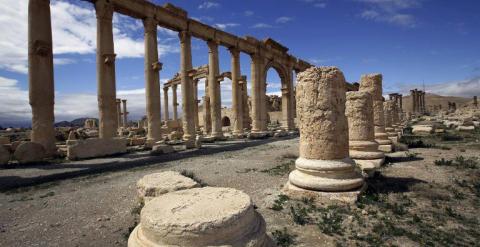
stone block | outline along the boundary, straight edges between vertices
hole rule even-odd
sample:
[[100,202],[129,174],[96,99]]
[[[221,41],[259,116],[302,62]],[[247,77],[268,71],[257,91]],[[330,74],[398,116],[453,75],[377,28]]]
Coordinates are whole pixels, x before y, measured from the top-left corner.
[[6,136],[0,136],[0,145],[10,144],[10,138]]
[[173,147],[169,145],[165,144],[157,144],[153,146],[151,151],[150,154],[153,155],[158,155],[171,153],[175,151]]
[[46,153],[45,149],[41,144],[33,142],[23,142],[19,144],[14,153],[14,158],[21,164],[40,162],[43,161],[46,156]]
[[67,159],[71,160],[92,158],[105,156],[117,154],[126,153],[127,151],[127,139],[123,138],[102,139],[100,138],[90,138],[92,139],[78,140],[73,142],[67,146]]
[[166,193],[199,187],[201,187],[199,183],[188,177],[183,176],[179,172],[171,171],[165,171],[167,172],[156,173],[150,174],[145,176],[137,182],[137,188],[138,194],[140,199],[148,202],[152,199]]
[[0,165],[4,165],[8,164],[8,163],[10,159],[11,154],[9,150],[2,145],[0,145]]

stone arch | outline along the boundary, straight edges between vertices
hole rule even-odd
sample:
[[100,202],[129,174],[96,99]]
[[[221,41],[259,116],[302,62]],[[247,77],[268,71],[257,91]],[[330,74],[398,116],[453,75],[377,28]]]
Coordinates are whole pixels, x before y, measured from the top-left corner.
[[264,74],[264,80],[266,83],[266,78],[269,70],[272,68],[274,69],[280,78],[282,86],[282,87],[286,87],[287,85],[287,80],[288,76],[287,69],[281,64],[273,60],[269,60],[265,65],[264,70],[263,76]]
[[222,123],[222,127],[231,126],[230,118],[226,116],[224,116],[221,121]]

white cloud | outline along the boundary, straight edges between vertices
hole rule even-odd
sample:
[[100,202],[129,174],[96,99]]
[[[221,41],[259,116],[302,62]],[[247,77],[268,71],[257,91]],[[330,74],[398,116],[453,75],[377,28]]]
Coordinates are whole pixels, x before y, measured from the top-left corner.
[[206,1],[204,2],[198,6],[198,9],[205,9],[216,8],[220,6],[221,5],[215,2],[207,1]]
[[29,104],[28,95],[28,91],[23,90],[18,87],[18,81],[0,76],[0,122],[10,121],[17,120],[27,120],[31,118],[31,109]]
[[301,0],[301,1],[306,3],[308,4],[312,4],[313,7],[320,8],[325,8],[327,7],[327,3],[323,0]]
[[227,29],[228,28],[240,26],[240,24],[236,23],[218,23],[214,24],[215,27],[220,29],[223,30]]
[[[425,90],[427,93],[431,93],[444,96],[452,96],[465,97],[470,98],[474,96],[480,96],[480,76],[476,76],[469,79],[464,80],[444,82],[432,83],[425,84]],[[393,92],[398,92],[404,95],[409,95],[411,89],[417,88],[423,90],[423,83],[389,83],[384,86],[384,92],[388,93]]]
[[291,17],[284,16],[277,18],[275,22],[281,24],[287,23],[293,20],[293,18]]
[[68,58],[54,58],[54,64],[57,65],[63,65],[76,63],[76,60]]
[[[64,54],[91,54],[95,53],[96,47],[96,19],[93,5],[88,8],[83,5],[82,6],[71,3],[54,0],[51,4],[53,47],[53,51],[55,55]],[[27,45],[28,17],[28,1],[8,0],[4,0],[7,2],[0,5],[0,11],[3,15],[0,19],[0,33],[2,33],[2,40],[0,43],[0,57],[2,57],[1,69],[22,73],[28,73],[27,65],[28,55]],[[113,29],[116,52],[118,58],[137,57],[143,57],[144,52],[143,38],[133,38],[133,31],[143,30],[143,26],[140,21],[121,16],[116,14],[114,17],[114,29]],[[159,44],[160,54],[171,52],[178,52],[178,42],[170,43],[166,43],[161,39],[158,40],[163,43]],[[61,60],[57,59],[56,65],[68,64],[67,60]]]
[[415,17],[411,14],[407,14],[402,12],[413,8],[417,8],[421,6],[423,0],[357,0],[355,1],[363,3],[369,8],[363,11],[358,15],[363,19],[375,21],[380,22],[390,23],[390,24],[407,28],[413,28],[417,26],[417,21]]
[[253,24],[252,28],[272,28],[273,26],[269,24],[263,23],[258,23],[254,25]]
[[254,14],[254,12],[250,10],[248,10],[244,12],[244,15],[248,17],[251,16],[255,15]]

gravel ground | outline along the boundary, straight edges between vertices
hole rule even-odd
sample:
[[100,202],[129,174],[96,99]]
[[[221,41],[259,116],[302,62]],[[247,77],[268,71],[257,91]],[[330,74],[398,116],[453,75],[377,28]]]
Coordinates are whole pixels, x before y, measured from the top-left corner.
[[[164,156],[152,157],[145,153],[140,152],[128,154],[123,156],[59,164],[48,164],[40,166],[17,167],[0,170],[0,213],[0,246],[125,246],[130,231],[136,224],[137,217],[136,182],[143,176],[150,173],[168,170],[180,171],[185,170],[191,171],[200,180],[210,186],[231,187],[242,190],[251,196],[253,201],[266,220],[268,233],[286,228],[295,243],[291,246],[336,246],[342,236],[325,234],[314,224],[299,225],[294,223],[288,209],[278,210],[270,209],[276,200],[298,153],[298,138],[291,139],[274,139],[254,141],[232,141],[215,144],[205,144],[201,150],[185,151]],[[444,169],[433,165],[434,160],[441,158],[452,158],[460,153],[458,149],[445,150],[435,149],[412,149],[409,153],[417,153],[415,158],[403,159],[396,159],[393,164],[382,168],[380,172],[396,183],[402,183],[408,188],[418,183],[429,184],[452,184],[452,176],[458,175],[454,169]],[[470,156],[478,155],[478,150],[467,150],[461,155]],[[423,193],[427,193],[431,187],[423,186]],[[397,243],[398,239],[393,239],[389,243],[405,245]],[[420,203],[416,207],[431,207]],[[408,193],[408,191],[397,191],[393,193]],[[479,208],[476,203],[473,208]]]

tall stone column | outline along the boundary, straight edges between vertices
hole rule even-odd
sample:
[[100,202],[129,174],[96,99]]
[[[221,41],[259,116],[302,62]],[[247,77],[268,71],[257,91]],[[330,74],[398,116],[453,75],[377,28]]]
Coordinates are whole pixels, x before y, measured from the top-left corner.
[[426,102],[425,95],[426,95],[425,91],[422,91],[422,103],[423,111],[421,112],[425,113],[426,111]]
[[127,100],[123,99],[125,100],[122,100],[123,106],[123,121],[122,125],[123,127],[127,127],[128,125],[128,119],[127,104]]
[[360,85],[360,91],[364,91],[369,92],[372,96],[373,101],[374,117],[374,123],[375,139],[379,145],[379,150],[385,152],[392,152],[392,141],[388,139],[387,134],[385,130],[385,123],[383,107],[382,86],[382,74],[369,74],[367,75],[362,75]]
[[176,84],[172,84],[172,96],[173,114],[173,120],[176,121],[178,120],[178,108],[177,91],[177,86]]
[[476,107],[478,107],[478,103],[477,96],[473,96],[473,105]]
[[299,119],[300,139],[299,150],[300,156],[296,161],[296,169],[290,173],[289,180],[283,191],[291,198],[310,198],[319,203],[332,200],[338,200],[351,203],[356,201],[357,197],[364,185],[363,177],[349,157],[348,128],[347,119],[345,115],[346,91],[346,83],[343,73],[335,67],[311,67],[298,75],[297,94],[297,115]]
[[217,138],[223,138],[222,126],[221,119],[221,105],[220,84],[217,80],[219,73],[218,47],[218,43],[215,41],[208,41],[209,53],[209,70],[208,79],[209,81],[208,92],[210,100],[211,114],[212,127],[212,131],[211,136]]
[[143,22],[144,26],[145,64],[145,83],[146,105],[146,112],[148,125],[147,138],[147,143],[152,144],[162,139],[161,130],[161,111],[160,88],[159,72],[163,65],[159,62],[158,55],[157,32],[157,21],[152,17],[147,17]]
[[53,64],[52,35],[50,5],[50,0],[30,0],[28,8],[28,52],[29,100],[32,110],[32,124],[31,141],[41,144],[45,149],[47,156],[52,156],[56,154],[57,150],[55,143],[54,116],[54,71]]
[[292,97],[293,91],[293,82],[292,73],[287,73],[285,81],[285,82],[281,90],[282,94],[282,126],[285,130],[289,131],[294,129],[293,104],[292,99],[294,98]]
[[116,55],[114,52],[113,31],[112,27],[113,5],[110,1],[104,0],[97,0],[95,3],[97,22],[97,87],[99,111],[100,122],[99,125],[99,137],[104,139],[116,137],[117,132],[116,125],[117,121],[116,110],[116,93],[115,70],[115,59]]
[[395,104],[394,102],[389,100],[390,101],[387,101],[383,102],[384,112],[385,126],[385,130],[389,139],[393,142],[397,142],[398,140],[398,134],[395,129],[393,123],[393,121],[395,113]]
[[410,90],[411,94],[412,102],[412,113],[416,113],[417,108],[416,103],[416,94],[415,90]]
[[263,89],[260,77],[261,75],[261,57],[257,54],[251,54],[251,82],[252,84],[251,91],[252,89],[251,98],[252,114],[251,112],[252,122],[251,137],[264,137],[262,122],[263,117],[262,116],[262,103],[264,106],[265,102],[262,99],[262,89]]
[[236,48],[230,48],[231,58],[232,96],[232,102],[233,128],[234,126],[233,133],[235,136],[239,137],[243,136],[243,110],[242,103],[243,97],[242,92],[242,88],[240,80],[241,75],[240,68],[240,51]]
[[199,111],[198,102],[199,104],[198,95],[198,79],[194,79],[196,80],[193,80],[194,102],[194,116],[195,128],[196,132],[199,132],[200,130],[199,117]]
[[164,118],[165,124],[168,122],[169,118],[169,110],[168,93],[168,89],[169,89],[168,87],[164,87],[163,89],[164,91]]
[[373,174],[373,172],[383,164],[385,156],[383,152],[378,151],[378,144],[375,140],[374,129],[373,102],[372,96],[369,92],[361,91],[346,92],[346,115],[348,119],[349,143],[349,152],[350,156],[361,168],[369,176]]
[[[261,111],[261,131],[265,133],[268,129],[268,115],[267,102],[268,104],[266,93],[267,82],[266,81],[266,73],[267,72],[262,69],[259,70],[260,76],[259,74],[260,87],[260,91]],[[259,68],[263,68],[264,63],[262,61],[262,66]]]
[[244,128],[251,129],[251,122],[249,106],[248,99],[248,91],[246,77],[242,84],[241,83],[242,91],[242,97],[243,117],[243,126]]
[[186,31],[182,31],[179,33],[181,52],[181,69],[180,69],[182,93],[182,108],[183,114],[182,118],[184,135],[183,134],[183,139],[185,140],[187,148],[193,148],[195,143],[196,133],[195,134],[194,109],[193,86],[189,73],[192,69],[191,41],[191,34]]
[[121,103],[121,99],[116,99],[116,105],[117,119],[117,123],[116,125],[117,129],[121,127],[122,119]]

